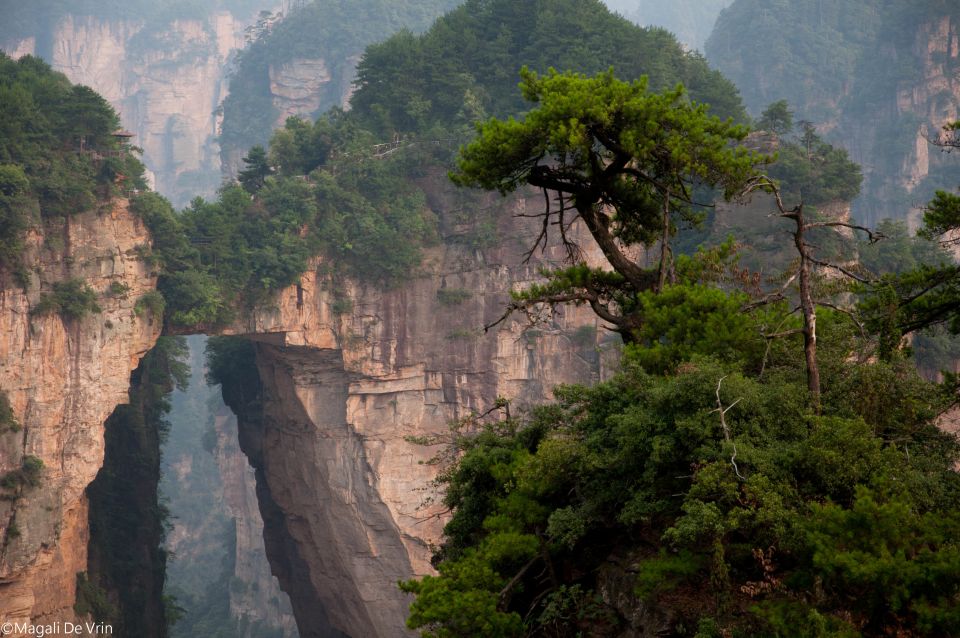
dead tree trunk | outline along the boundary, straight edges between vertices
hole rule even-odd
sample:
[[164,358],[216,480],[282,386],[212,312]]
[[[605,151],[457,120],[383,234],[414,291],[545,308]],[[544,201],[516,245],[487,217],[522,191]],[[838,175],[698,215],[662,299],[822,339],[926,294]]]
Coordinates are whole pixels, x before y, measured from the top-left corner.
[[821,407],[820,397],[821,393],[819,368],[817,358],[816,307],[813,296],[811,280],[811,260],[810,247],[805,240],[805,234],[808,229],[803,214],[803,205],[802,203],[785,215],[795,221],[796,228],[793,234],[796,247],[800,258],[799,277],[800,306],[803,318],[804,349],[807,374],[808,389],[814,409],[819,414]]

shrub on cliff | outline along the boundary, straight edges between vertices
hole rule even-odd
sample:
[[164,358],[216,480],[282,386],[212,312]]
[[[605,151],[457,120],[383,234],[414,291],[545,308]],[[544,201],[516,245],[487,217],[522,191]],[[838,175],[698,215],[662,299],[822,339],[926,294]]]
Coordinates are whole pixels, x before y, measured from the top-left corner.
[[97,295],[83,279],[74,278],[61,282],[54,283],[52,292],[46,292],[42,294],[39,300],[30,311],[32,316],[44,316],[56,314],[65,320],[72,321],[80,320],[89,314],[101,312],[101,308],[97,302]]
[[15,416],[6,391],[0,388],[0,434],[10,431],[17,432],[21,427]]
[[0,487],[9,490],[15,490],[18,496],[24,487],[38,487],[41,483],[42,473],[44,466],[42,460],[35,456],[28,455],[23,457],[20,468],[6,473],[0,480]]

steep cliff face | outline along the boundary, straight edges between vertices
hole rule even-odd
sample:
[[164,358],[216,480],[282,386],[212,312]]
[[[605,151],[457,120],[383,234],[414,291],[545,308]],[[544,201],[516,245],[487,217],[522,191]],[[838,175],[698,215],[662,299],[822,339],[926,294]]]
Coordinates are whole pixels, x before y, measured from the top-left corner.
[[[159,335],[161,324],[135,309],[137,298],[155,287],[155,277],[141,259],[139,249],[151,242],[145,227],[129,211],[125,200],[114,200],[103,210],[74,215],[58,227],[30,233],[25,257],[33,282],[27,294],[7,280],[0,291],[0,386],[7,394],[22,429],[0,433],[0,474],[9,475],[34,457],[43,462],[39,485],[5,488],[0,507],[3,543],[0,553],[0,617],[10,621],[32,619],[36,621],[72,619],[77,573],[87,570],[87,500],[83,492],[101,468],[104,454],[103,424],[116,405],[126,402],[131,372]],[[79,277],[98,293],[99,313],[68,321],[56,315],[31,316],[30,310],[53,283]]]
[[[311,120],[322,111],[332,106],[340,106],[348,108],[360,55],[356,54],[339,59],[329,59],[325,57],[300,57],[266,65],[265,80],[267,110],[273,119],[267,125],[257,126],[260,136],[250,142],[259,142],[276,128],[282,127],[288,117],[298,116]],[[221,151],[222,170],[225,177],[234,178],[243,167],[242,159],[249,149],[245,143],[237,144],[226,144]]]
[[42,55],[57,70],[65,73],[72,82],[91,86],[105,97],[118,111],[125,127],[136,134],[135,143],[144,149],[143,160],[154,177],[154,186],[180,207],[197,195],[211,195],[221,182],[219,151],[216,141],[219,123],[218,107],[226,95],[228,61],[233,53],[244,45],[243,31],[250,19],[219,10],[204,19],[177,20],[159,25],[127,20],[108,20],[96,17],[68,15],[58,22],[51,33],[43,33],[41,40],[51,42],[49,50],[38,50],[37,35],[29,35],[17,41],[0,43],[0,47],[16,57],[25,54]]
[[[332,74],[326,59],[320,58],[313,59],[299,58],[277,65],[270,65],[269,72],[271,97],[275,110],[279,114],[273,128],[281,127],[288,117],[297,115],[308,117],[320,110],[324,105],[333,104],[348,106],[355,74],[355,68],[361,56],[355,55],[342,60],[332,61],[337,67]],[[340,79],[332,84],[335,77]]]
[[223,495],[226,513],[233,522],[236,542],[234,546],[233,577],[240,585],[230,588],[230,616],[239,620],[238,638],[256,638],[257,632],[270,631],[283,638],[292,638],[298,635],[288,596],[280,590],[279,583],[272,575],[264,548],[263,531],[264,525],[258,504],[254,471],[239,447],[236,417],[224,406],[215,417],[216,446],[214,454],[224,486]]
[[381,0],[351,0],[351,2],[297,2],[293,8],[286,11],[284,19],[259,21],[254,33],[256,37],[237,58],[230,82],[230,94],[224,102],[221,142],[221,156],[224,175],[233,178],[243,166],[242,159],[253,146],[267,144],[274,129],[294,114],[311,120],[331,107],[348,105],[358,63],[367,45],[383,40],[403,29],[419,32],[429,27],[435,18],[459,5],[461,0],[419,0],[415,2],[398,3]]
[[901,184],[910,194],[921,185],[932,173],[944,168],[942,159],[936,149],[931,150],[927,137],[937,138],[940,129],[945,123],[957,120],[960,115],[960,16],[942,16],[938,19],[924,23],[917,32],[913,45],[913,56],[920,61],[920,74],[915,83],[901,83],[897,90],[896,109],[899,114],[917,114],[916,133],[913,146],[905,156],[901,169]]
[[[768,103],[786,98],[797,116],[814,122],[829,141],[847,148],[851,158],[863,166],[865,179],[862,197],[854,204],[854,216],[873,225],[886,217],[902,219],[915,214],[936,188],[954,188],[949,160],[930,148],[926,138],[935,136],[945,123],[956,118],[960,107],[960,15],[956,7],[941,3],[898,3],[885,0],[861,0],[833,5],[806,0],[775,10],[756,0],[738,0],[722,13],[706,48],[711,62],[737,83],[751,111],[757,115]],[[781,26],[788,21],[796,27],[785,33]]]
[[[501,208],[499,235],[505,239],[498,247],[481,252],[449,240],[428,255],[423,275],[392,291],[331,279],[319,259],[298,285],[281,292],[272,309],[256,313],[231,331],[257,340],[256,358],[261,384],[256,400],[230,402],[240,415],[241,444],[256,469],[268,556],[284,590],[290,594],[302,636],[331,636],[329,624],[350,636],[401,636],[409,601],[395,588],[396,581],[431,572],[431,546],[440,542],[445,513],[433,483],[441,468],[430,461],[442,447],[417,444],[410,437],[443,436],[453,420],[491,409],[499,396],[511,400],[513,411],[548,398],[555,383],[594,381],[603,373],[595,317],[587,310],[568,308],[527,333],[525,318],[515,317],[485,335],[481,329],[501,316],[509,288],[535,280],[538,267],[562,260],[560,248],[553,247],[529,265],[521,266],[523,250],[534,242],[535,231],[510,214],[541,206],[543,200],[518,198],[506,204],[488,200],[484,205]],[[437,209],[442,218],[451,211]]]

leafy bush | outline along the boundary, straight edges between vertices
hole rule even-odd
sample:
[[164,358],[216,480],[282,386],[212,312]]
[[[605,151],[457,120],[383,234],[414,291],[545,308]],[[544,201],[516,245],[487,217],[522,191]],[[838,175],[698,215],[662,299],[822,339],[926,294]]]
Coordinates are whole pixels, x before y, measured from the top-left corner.
[[0,268],[7,270],[14,270],[20,267],[20,258],[23,248],[23,234],[33,221],[30,214],[30,201],[29,197],[30,183],[22,168],[14,164],[0,164]]
[[38,302],[31,310],[31,315],[38,316],[44,316],[55,314],[68,321],[80,320],[90,313],[98,313],[102,311],[97,302],[97,294],[81,279],[71,279],[66,281],[53,283],[53,292],[42,294]]
[[0,389],[0,434],[10,431],[17,432],[21,429],[21,427],[15,416],[6,391]]
[[158,291],[150,291],[141,296],[135,304],[134,309],[136,315],[141,316],[144,311],[148,311],[153,318],[162,319],[164,315],[164,311],[166,303],[162,294]]
[[118,281],[112,281],[109,287],[109,293],[111,296],[124,298],[128,294],[130,290],[130,286],[124,282]]
[[[137,188],[145,188],[142,163],[128,153],[102,159],[122,149],[112,134],[119,126],[119,119],[106,100],[88,87],[71,84],[62,74],[55,72],[39,58],[27,56],[15,61],[0,52],[0,164],[15,165],[21,169],[21,174],[15,176],[8,170],[0,176],[7,192],[12,178],[19,183],[16,194],[5,192],[4,197],[28,198],[36,201],[42,214],[49,217],[60,217],[90,209],[97,200],[113,195],[119,181]],[[23,185],[21,177],[25,177],[29,185]]]
[[19,490],[25,487],[38,487],[41,483],[42,473],[44,465],[41,459],[35,456],[27,455],[22,459],[20,468],[7,473],[0,479],[0,487],[10,490]]
[[837,201],[852,202],[859,194],[863,177],[859,165],[849,159],[847,151],[824,142],[816,133],[812,125],[807,122],[797,138],[783,140],[776,161],[769,169],[770,176],[780,181],[784,200],[792,205],[801,202],[811,206],[817,206]]

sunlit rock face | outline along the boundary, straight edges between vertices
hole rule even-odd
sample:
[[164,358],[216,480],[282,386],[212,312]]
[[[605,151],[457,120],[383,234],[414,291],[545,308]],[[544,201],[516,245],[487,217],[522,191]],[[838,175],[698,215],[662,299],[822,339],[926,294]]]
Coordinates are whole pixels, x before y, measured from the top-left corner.
[[[440,542],[447,515],[434,481],[443,465],[431,461],[444,447],[414,441],[435,435],[442,441],[452,421],[493,409],[498,396],[510,400],[513,413],[549,399],[555,384],[597,381],[614,365],[616,346],[589,309],[566,307],[531,329],[525,317],[515,316],[484,334],[483,326],[502,316],[509,289],[538,280],[538,268],[563,261],[564,251],[554,244],[525,265],[522,253],[532,245],[538,229],[515,214],[540,211],[542,196],[501,201],[493,197],[478,206],[495,208],[500,244],[481,251],[457,242],[453,235],[427,253],[422,274],[391,290],[341,279],[335,287],[323,260],[317,259],[298,284],[281,292],[270,309],[254,313],[228,331],[254,338],[262,387],[256,414],[240,414],[241,445],[256,469],[268,556],[285,592],[289,592],[302,636],[326,636],[330,625],[354,637],[402,635],[409,600],[396,589],[396,581],[431,573],[431,548]],[[451,216],[444,203],[448,186],[436,185],[434,211],[442,220]],[[595,265],[602,262],[580,228],[577,235]]]
[[[274,301],[226,331],[256,340],[262,410],[257,420],[240,418],[240,444],[254,469],[269,566],[291,599],[301,636],[402,636],[408,601],[396,588],[396,581],[431,572],[431,546],[439,543],[446,516],[433,482],[442,466],[429,462],[443,447],[425,446],[410,439],[447,433],[450,422],[494,407],[499,396],[510,400],[513,413],[549,398],[556,383],[596,381],[615,365],[616,345],[586,308],[563,308],[529,330],[526,317],[513,317],[484,334],[482,327],[500,318],[510,289],[539,279],[538,268],[563,261],[565,252],[553,244],[523,265],[523,256],[539,229],[516,214],[539,212],[542,198],[484,199],[475,205],[495,222],[497,239],[479,248],[471,235],[476,230],[455,220],[452,188],[440,174],[429,177],[428,194],[444,240],[428,250],[420,271],[392,288],[363,283],[341,273],[334,287],[330,266],[318,257],[296,285],[280,292]],[[100,210],[75,215],[57,229],[31,235],[26,260],[34,278],[28,294],[6,281],[0,294],[0,385],[7,393],[23,429],[0,434],[0,471],[14,471],[28,455],[44,462],[41,486],[25,489],[19,499],[0,501],[5,540],[0,566],[0,613],[9,618],[56,621],[74,618],[76,574],[87,570],[88,520],[84,491],[103,461],[103,423],[118,404],[127,402],[130,373],[158,338],[161,325],[135,302],[156,286],[155,275],[141,259],[151,241],[146,230],[121,199]],[[102,311],[74,321],[30,315],[42,291],[67,278],[80,278],[96,291]],[[244,460],[222,446],[221,470],[232,483],[225,495],[240,540],[258,532]],[[595,265],[602,263],[581,228],[572,230]],[[259,605],[253,598],[230,597],[238,613]]]
[[[151,243],[145,227],[128,209],[126,200],[115,200],[100,211],[83,212],[69,218],[58,228],[48,227],[46,235],[36,230],[29,235],[25,259],[32,281],[27,293],[7,279],[0,286],[0,386],[7,394],[21,428],[0,433],[0,475],[16,470],[31,456],[43,461],[39,485],[18,491],[5,489],[0,511],[0,618],[10,621],[31,619],[36,623],[72,620],[77,573],[86,571],[88,531],[86,489],[101,467],[104,453],[103,423],[117,405],[127,401],[131,372],[159,336],[161,324],[146,313],[135,311],[136,300],[155,287],[156,277],[141,259],[141,249]],[[97,293],[100,310],[81,319],[65,320],[56,315],[31,316],[30,310],[53,283],[79,277]]]
[[15,57],[27,54],[40,55],[75,83],[88,85],[105,97],[120,114],[123,126],[135,134],[134,144],[140,147],[155,188],[178,206],[186,205],[194,196],[211,196],[221,182],[219,147],[216,141],[220,121],[219,106],[226,95],[228,62],[244,44],[244,29],[252,18],[219,11],[201,19],[181,19],[158,25],[128,20],[67,15],[58,22],[51,33],[43,34],[43,40],[50,42],[50,50],[38,50],[36,34],[12,42],[0,43],[0,47]]

